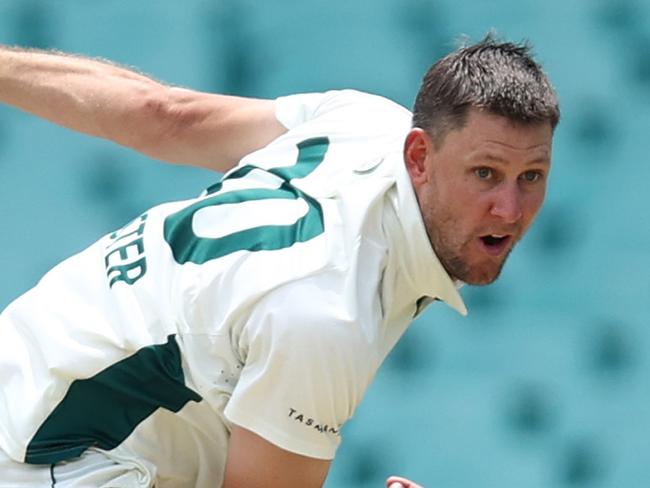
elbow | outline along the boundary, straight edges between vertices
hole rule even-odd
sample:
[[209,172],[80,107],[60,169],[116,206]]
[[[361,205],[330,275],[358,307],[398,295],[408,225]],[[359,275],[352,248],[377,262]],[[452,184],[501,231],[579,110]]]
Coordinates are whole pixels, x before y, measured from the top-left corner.
[[143,90],[131,108],[130,124],[126,124],[129,140],[126,145],[153,158],[167,160],[174,159],[169,149],[174,147],[188,129],[200,121],[200,114],[195,113],[190,104],[176,93],[177,89],[161,85],[155,85]]
[[162,85],[147,88],[134,105],[134,115],[133,119],[138,124],[133,133],[133,148],[142,152],[149,153],[157,147],[168,137],[174,133],[178,125],[175,104],[170,94],[170,88]]

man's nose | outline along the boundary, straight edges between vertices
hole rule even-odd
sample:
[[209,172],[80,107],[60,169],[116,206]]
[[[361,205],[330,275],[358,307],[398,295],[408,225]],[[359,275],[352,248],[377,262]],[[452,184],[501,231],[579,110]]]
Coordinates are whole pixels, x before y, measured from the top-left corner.
[[521,191],[516,183],[504,183],[496,189],[490,213],[495,216],[500,218],[506,223],[515,223],[521,218],[523,213],[522,208],[522,198]]

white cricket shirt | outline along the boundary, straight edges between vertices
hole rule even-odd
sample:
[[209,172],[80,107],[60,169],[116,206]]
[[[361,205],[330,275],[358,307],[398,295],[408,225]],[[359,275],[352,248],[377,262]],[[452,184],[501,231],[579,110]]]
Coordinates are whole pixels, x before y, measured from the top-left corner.
[[278,98],[276,115],[289,131],[243,161],[197,199],[159,205],[51,270],[38,285],[11,304],[0,316],[0,447],[16,460],[47,464],[77,456],[90,446],[104,449],[117,460],[130,459],[149,469],[160,487],[216,486],[222,481],[230,424],[241,425],[284,449],[310,457],[332,459],[341,440],[340,428],[352,415],[379,367],[415,315],[417,300],[424,296],[440,299],[462,313],[467,313],[455,286],[432,251],[402,157],[404,139],[410,127],[410,112],[379,96],[348,90]]

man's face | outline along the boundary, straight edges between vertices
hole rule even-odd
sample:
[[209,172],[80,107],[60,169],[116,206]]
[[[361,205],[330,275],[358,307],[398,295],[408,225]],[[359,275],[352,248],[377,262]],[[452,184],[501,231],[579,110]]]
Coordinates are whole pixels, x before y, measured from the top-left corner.
[[506,118],[477,110],[470,110],[464,127],[448,132],[438,146],[434,145],[430,136],[420,129],[413,129],[407,138],[405,149],[405,159],[418,200],[430,241],[442,264],[451,276],[469,284],[482,285],[493,282],[498,276],[509,253],[528,228],[541,207],[544,198],[551,157],[552,131],[549,123],[523,125],[513,122]]

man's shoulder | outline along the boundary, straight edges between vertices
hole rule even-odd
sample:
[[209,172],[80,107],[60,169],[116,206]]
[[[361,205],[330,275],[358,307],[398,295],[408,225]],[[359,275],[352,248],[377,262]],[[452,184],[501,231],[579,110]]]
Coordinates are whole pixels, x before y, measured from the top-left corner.
[[373,107],[378,110],[391,110],[399,113],[407,117],[411,117],[411,113],[408,109],[396,102],[385,96],[380,95],[354,89],[342,89],[338,90],[331,90],[324,93],[324,100],[336,104],[343,106],[361,105],[365,109]]
[[353,89],[342,89],[316,93],[303,93],[277,98],[276,115],[283,125],[290,129],[309,121],[318,120],[336,120],[342,123],[353,118],[355,125],[361,122],[371,125],[376,124],[385,125],[386,121],[402,124],[410,124],[412,113],[404,107],[386,97]]

